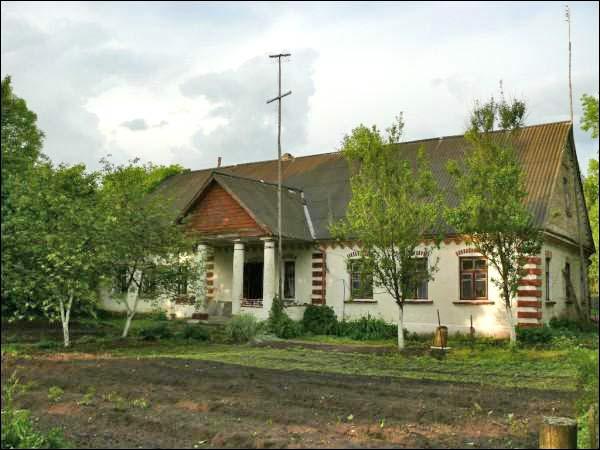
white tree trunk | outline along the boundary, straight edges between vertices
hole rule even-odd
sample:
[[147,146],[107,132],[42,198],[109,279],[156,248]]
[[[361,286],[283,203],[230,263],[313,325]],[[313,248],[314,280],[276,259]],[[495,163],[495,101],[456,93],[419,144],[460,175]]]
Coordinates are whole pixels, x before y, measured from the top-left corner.
[[[132,320],[136,313],[138,304],[141,279],[141,271],[136,271],[134,275],[134,279],[131,286],[134,286],[134,291],[130,292],[128,291],[125,303],[127,311],[127,316],[125,324],[122,335],[122,338],[126,338],[128,335]],[[132,296],[133,298],[133,305],[129,307],[129,303]]]
[[69,325],[70,315],[73,299],[73,292],[71,292],[69,298],[67,306],[65,311],[64,301],[60,298],[60,308],[61,320],[63,331],[64,347],[69,347],[70,345]]
[[510,306],[506,306],[506,312],[509,326],[510,336],[510,344],[512,345],[516,345],[517,341],[516,328],[515,320],[513,316],[512,310]]
[[399,311],[398,322],[398,346],[399,350],[403,350],[405,347],[404,333],[403,320],[403,308],[400,306],[398,306]]

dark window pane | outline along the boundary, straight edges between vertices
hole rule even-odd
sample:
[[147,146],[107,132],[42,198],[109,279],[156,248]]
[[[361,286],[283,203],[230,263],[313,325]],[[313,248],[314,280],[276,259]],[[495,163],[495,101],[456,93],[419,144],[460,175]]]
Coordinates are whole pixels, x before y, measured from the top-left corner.
[[295,261],[285,261],[284,270],[284,297],[290,299],[295,298]]
[[479,259],[475,261],[475,268],[478,269],[486,269],[487,267],[487,260],[485,259]]
[[477,274],[476,276],[475,287],[475,297],[478,298],[486,298],[487,296],[487,278],[485,274]]
[[473,268],[473,259],[469,258],[462,258],[461,261],[461,269],[464,270],[472,270]]
[[472,278],[470,274],[463,274],[461,278],[461,298],[464,299],[472,299],[473,297],[473,285]]

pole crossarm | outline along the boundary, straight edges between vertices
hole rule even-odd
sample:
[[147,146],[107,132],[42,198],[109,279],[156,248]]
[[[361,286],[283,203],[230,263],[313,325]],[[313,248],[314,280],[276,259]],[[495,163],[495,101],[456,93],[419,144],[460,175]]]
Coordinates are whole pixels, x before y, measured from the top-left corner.
[[292,92],[291,90],[286,93],[276,97],[272,99],[267,101],[266,103],[269,104],[273,102],[274,101],[282,99],[282,98],[292,94]]

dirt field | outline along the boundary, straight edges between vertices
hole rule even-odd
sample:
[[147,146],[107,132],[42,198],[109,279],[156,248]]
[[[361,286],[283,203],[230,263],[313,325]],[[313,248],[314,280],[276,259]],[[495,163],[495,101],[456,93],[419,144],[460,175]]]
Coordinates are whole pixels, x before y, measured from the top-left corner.
[[[43,429],[63,425],[66,436],[78,446],[90,448],[179,448],[244,447],[256,448],[347,447],[411,447],[426,448],[537,447],[537,433],[542,415],[572,414],[572,394],[549,390],[503,389],[479,385],[311,372],[262,369],[207,361],[178,359],[97,358],[93,355],[51,354],[44,358],[7,358],[2,363],[2,383],[16,370],[22,383],[29,384],[17,403],[21,407],[30,409]],[[53,402],[48,399],[48,388],[59,385],[64,391],[63,397]],[[90,388],[92,392],[85,405],[80,403]]]

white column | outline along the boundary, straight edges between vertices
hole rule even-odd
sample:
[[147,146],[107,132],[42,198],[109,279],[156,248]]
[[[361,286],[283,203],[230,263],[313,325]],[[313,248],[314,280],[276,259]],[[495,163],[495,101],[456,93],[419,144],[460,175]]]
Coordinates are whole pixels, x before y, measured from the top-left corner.
[[270,311],[274,297],[276,293],[276,281],[275,248],[274,239],[268,238],[264,240],[263,276],[263,311]]
[[202,311],[204,312],[207,306],[206,295],[206,271],[205,264],[211,248],[206,244],[200,243],[197,247],[195,258],[196,265],[197,277],[195,284],[193,287],[196,300],[195,302],[196,306],[201,306]]
[[233,264],[232,285],[231,294],[232,292],[232,314],[235,315],[240,313],[241,304],[241,300],[243,293],[243,284],[244,262],[244,243],[238,240],[234,242]]

